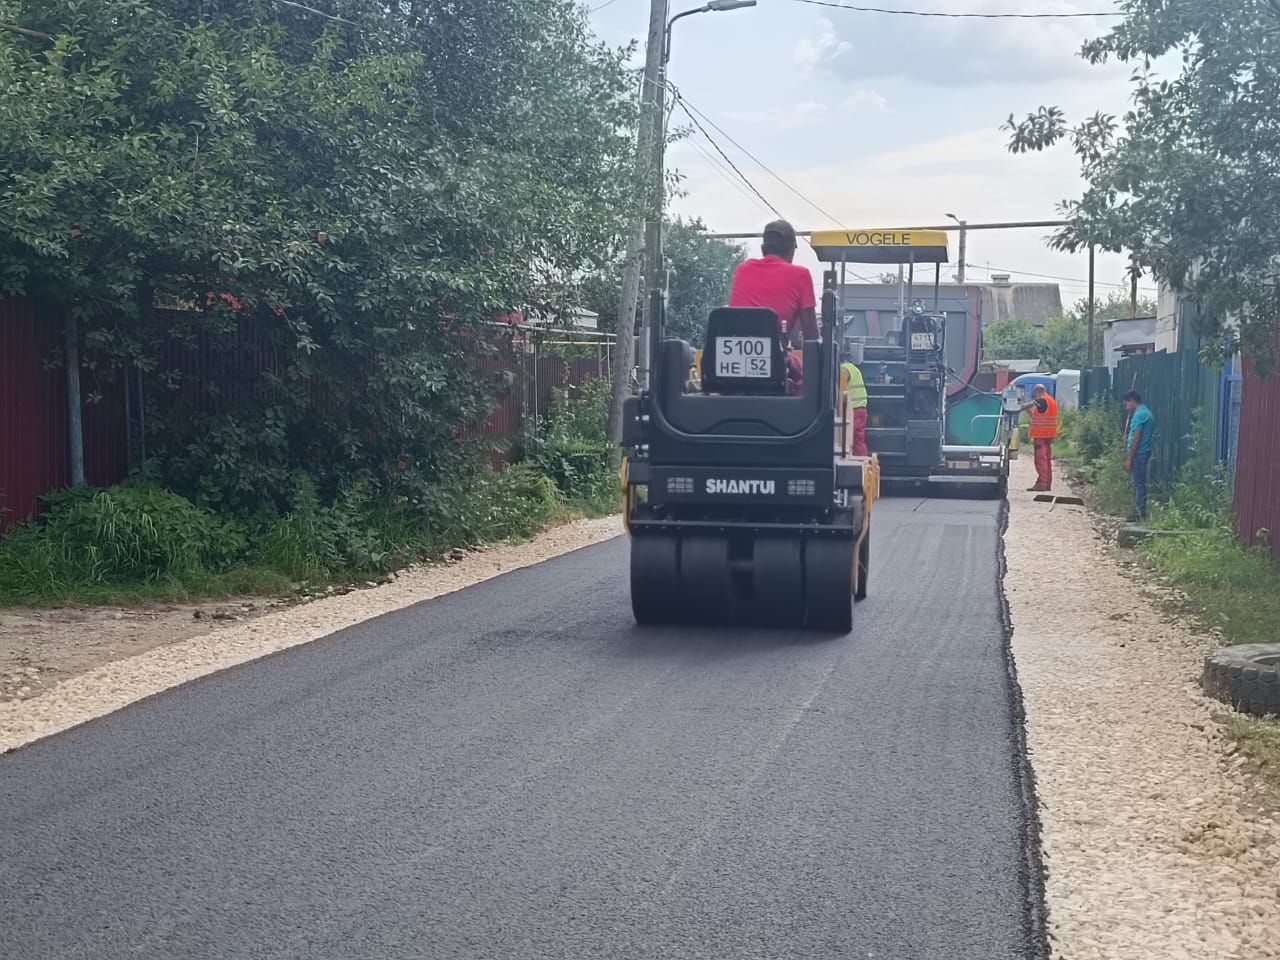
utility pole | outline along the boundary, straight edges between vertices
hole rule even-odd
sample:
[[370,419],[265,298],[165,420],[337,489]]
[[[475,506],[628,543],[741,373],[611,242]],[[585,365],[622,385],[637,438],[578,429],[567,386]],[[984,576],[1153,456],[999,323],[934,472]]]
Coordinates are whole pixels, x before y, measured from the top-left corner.
[[1089,252],[1088,294],[1087,329],[1086,362],[1086,369],[1092,369],[1094,365],[1095,309],[1095,246],[1090,243]]
[[1131,319],[1135,321],[1137,317],[1138,289],[1138,282],[1141,271],[1137,260],[1136,255],[1131,255],[1131,260],[1129,272],[1130,276]]
[[[666,68],[669,52],[671,20],[663,25],[657,78],[654,87],[654,123],[646,208],[644,253],[648,276],[648,289],[641,315],[642,326],[638,342],[639,357],[638,375],[641,391],[649,388],[652,329],[656,322],[655,308],[665,295],[666,269],[663,256],[662,233],[665,193],[664,172],[666,125],[665,121],[667,72]],[[664,1],[661,5],[665,8],[669,5]]]
[[[660,158],[663,138],[659,97],[662,90],[661,78],[668,0],[652,0],[641,94],[634,181],[643,200],[646,215],[651,208],[652,166],[655,152]],[[635,362],[635,315],[640,283],[641,256],[646,240],[646,221],[637,221],[627,236],[623,282],[619,302],[615,360],[608,423],[608,436],[616,452],[622,433],[622,406],[630,391],[631,372]],[[654,261],[650,260],[650,270],[654,269]],[[655,265],[661,267],[660,258]]]
[[959,285],[964,285],[966,277],[966,261],[967,241],[968,221],[958,218],[954,213],[946,215],[958,224],[959,229],[958,250],[958,259],[956,280]]

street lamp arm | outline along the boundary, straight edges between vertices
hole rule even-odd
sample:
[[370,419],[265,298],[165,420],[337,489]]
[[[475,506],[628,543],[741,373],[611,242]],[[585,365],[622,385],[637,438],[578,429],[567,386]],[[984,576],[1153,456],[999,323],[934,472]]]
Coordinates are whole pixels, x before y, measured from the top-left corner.
[[667,24],[664,37],[663,60],[664,65],[670,57],[672,27],[676,21],[685,17],[708,12],[725,12],[743,8],[756,6],[758,0],[709,0],[702,6],[681,12],[670,18]]

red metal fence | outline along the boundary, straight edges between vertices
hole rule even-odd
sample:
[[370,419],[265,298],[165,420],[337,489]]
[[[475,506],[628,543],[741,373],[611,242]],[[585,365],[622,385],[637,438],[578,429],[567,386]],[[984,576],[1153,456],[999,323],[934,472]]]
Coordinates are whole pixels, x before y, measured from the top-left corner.
[[1257,375],[1251,362],[1246,359],[1240,415],[1234,498],[1236,525],[1241,537],[1251,544],[1268,546],[1274,559],[1280,560],[1280,378],[1263,379]]
[[[0,299],[0,532],[35,513],[40,495],[69,484],[70,473],[65,374],[61,365],[60,336],[62,317],[41,309],[27,299]],[[98,378],[92,370],[82,369],[82,411],[86,481],[95,485],[107,485],[122,478],[127,471],[127,442],[123,382]]]
[[[25,299],[0,299],[0,533],[36,513],[40,495],[67,485],[70,480],[65,374],[60,362],[61,319]],[[608,372],[604,356],[568,362],[517,346],[474,358],[476,373],[498,385],[498,398],[488,418],[459,432],[459,443],[485,443],[495,469],[509,463],[511,444],[550,407],[554,389],[577,385]],[[99,378],[92,369],[81,370],[86,481],[94,486],[107,486],[126,477],[129,467],[128,404],[137,405],[138,389],[128,395],[123,377]],[[193,386],[196,379],[215,380],[223,390],[260,388],[259,372],[279,368],[279,357],[251,329],[238,332],[235,351],[214,351],[198,337],[168,341],[164,366],[180,372],[186,401],[202,404],[212,395]],[[166,396],[173,391],[156,390],[152,396]]]

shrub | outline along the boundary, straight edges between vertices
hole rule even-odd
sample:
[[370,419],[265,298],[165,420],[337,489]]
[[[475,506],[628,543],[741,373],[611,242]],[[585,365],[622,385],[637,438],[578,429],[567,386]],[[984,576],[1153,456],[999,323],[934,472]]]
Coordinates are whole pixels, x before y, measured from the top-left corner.
[[535,434],[526,444],[533,463],[554,482],[559,491],[569,502],[595,509],[609,509],[616,505],[619,486],[607,437],[607,415],[609,399],[609,382],[603,378],[591,380],[579,388],[555,392],[550,414],[537,423]]
[[297,476],[287,513],[266,523],[260,533],[253,557],[257,563],[296,578],[311,579],[387,572],[404,556],[405,539],[395,535],[399,526],[393,519],[395,512],[389,505],[376,501],[367,483],[354,483],[343,488],[332,504],[324,505],[311,478],[304,474]]
[[1202,411],[1198,410],[1193,412],[1190,436],[1191,458],[1177,470],[1168,498],[1153,511],[1154,521],[1161,527],[1172,529],[1214,530],[1230,538],[1233,531],[1231,484],[1224,466],[1213,458],[1211,429]]
[[497,475],[482,469],[441,489],[427,524],[423,550],[428,553],[447,547],[525,538],[537,532],[549,522],[562,504],[556,484],[534,464],[516,464]]
[[1087,406],[1076,410],[1064,411],[1060,423],[1060,432],[1071,445],[1073,452],[1086,464],[1099,460],[1109,453],[1117,455],[1123,450],[1123,420],[1115,403],[1106,399],[1096,399]]

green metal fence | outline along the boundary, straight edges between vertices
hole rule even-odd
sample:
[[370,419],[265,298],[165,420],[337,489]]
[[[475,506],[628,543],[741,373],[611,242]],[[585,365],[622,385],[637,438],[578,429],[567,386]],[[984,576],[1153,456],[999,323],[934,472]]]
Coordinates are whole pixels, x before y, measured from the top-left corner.
[[1161,352],[1134,356],[1120,360],[1112,380],[1112,395],[1117,400],[1130,390],[1138,391],[1155,416],[1156,425],[1153,437],[1153,454],[1150,465],[1150,482],[1157,491],[1168,491],[1177,470],[1194,456],[1194,418],[1199,410],[1210,428],[1219,421],[1220,375],[1199,361],[1199,345],[1193,337],[1188,337],[1177,353]]
[[1081,406],[1087,405],[1096,398],[1111,396],[1111,386],[1110,369],[1106,367],[1095,367],[1084,370],[1082,377],[1080,402]]

